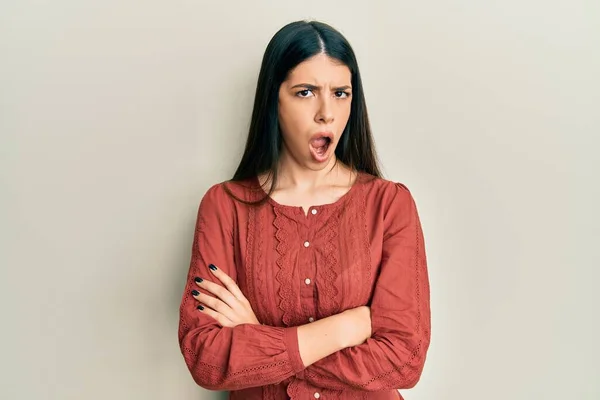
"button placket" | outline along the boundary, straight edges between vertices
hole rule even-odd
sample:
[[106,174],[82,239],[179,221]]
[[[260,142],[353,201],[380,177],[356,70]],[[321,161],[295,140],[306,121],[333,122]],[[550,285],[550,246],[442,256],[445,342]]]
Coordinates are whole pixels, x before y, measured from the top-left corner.
[[[306,235],[306,239],[303,243],[303,247],[308,250],[312,245],[309,238],[312,227],[318,220],[309,218],[305,220],[306,226],[304,227],[308,230],[302,234]],[[314,283],[312,279],[306,276],[304,280],[306,290],[309,290],[310,285]],[[315,322],[316,318],[310,315],[314,313],[314,310],[308,312],[309,317],[307,318],[309,323]],[[315,208],[311,208],[308,215],[310,216],[314,216],[318,214],[318,210]],[[321,395],[318,393],[313,393],[314,397],[318,399]],[[312,305],[308,307],[312,309]]]

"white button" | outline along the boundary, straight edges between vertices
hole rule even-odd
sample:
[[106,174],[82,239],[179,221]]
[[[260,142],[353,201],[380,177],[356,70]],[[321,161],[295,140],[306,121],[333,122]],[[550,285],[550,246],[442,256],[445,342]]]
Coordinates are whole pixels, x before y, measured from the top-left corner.
[[320,398],[320,395],[317,391],[315,394],[314,392],[314,396],[316,399]]
[[310,243],[307,241],[305,242],[304,243],[304,247],[309,247]]
[[317,213],[317,210],[316,209],[312,209],[311,213],[314,215],[318,214]]
[[309,317],[309,322],[314,322],[314,318],[313,317]]
[[305,279],[305,284],[308,285],[311,283],[311,280],[308,278]]

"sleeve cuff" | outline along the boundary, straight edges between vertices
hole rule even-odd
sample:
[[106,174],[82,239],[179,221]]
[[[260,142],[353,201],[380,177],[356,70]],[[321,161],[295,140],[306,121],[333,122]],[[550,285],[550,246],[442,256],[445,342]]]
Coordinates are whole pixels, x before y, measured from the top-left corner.
[[294,374],[298,373],[306,368],[300,356],[297,331],[297,327],[289,327],[284,329],[284,341],[290,360],[291,364]]

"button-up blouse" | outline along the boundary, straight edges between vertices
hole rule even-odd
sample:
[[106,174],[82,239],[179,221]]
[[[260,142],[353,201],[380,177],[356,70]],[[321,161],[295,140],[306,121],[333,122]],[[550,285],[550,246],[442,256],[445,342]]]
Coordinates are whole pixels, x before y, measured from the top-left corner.
[[[269,399],[402,399],[397,390],[414,387],[421,375],[430,341],[430,292],[423,235],[414,199],[405,185],[361,173],[347,193],[334,203],[311,206],[306,214],[301,207],[279,204],[270,197],[261,205],[249,205],[234,198],[253,201],[266,196],[256,178],[241,182],[225,182],[212,186],[203,197],[199,206],[189,271],[180,307],[179,344],[186,363],[196,383],[210,390],[230,390],[230,399],[250,400]],[[338,351],[306,367],[299,354],[297,327],[363,305],[370,306],[372,335],[362,344]],[[196,308],[198,302],[190,292],[195,289],[208,294],[194,283],[195,276],[221,284],[207,268],[212,263],[235,280],[262,324],[241,324],[232,328],[222,327],[211,317]]]

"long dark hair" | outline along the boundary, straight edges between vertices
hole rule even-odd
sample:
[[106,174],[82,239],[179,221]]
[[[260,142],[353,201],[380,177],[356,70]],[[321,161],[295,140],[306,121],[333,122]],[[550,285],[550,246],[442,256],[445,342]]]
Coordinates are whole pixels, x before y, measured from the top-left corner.
[[352,98],[349,120],[343,132],[335,151],[336,158],[355,171],[365,172],[376,177],[381,176],[370,127],[361,79],[355,55],[349,43],[340,32],[325,23],[313,21],[296,21],[284,26],[273,36],[266,49],[261,65],[248,137],[243,156],[231,181],[238,182],[256,177],[266,172],[270,172],[271,186],[268,195],[272,193],[276,186],[279,160],[282,146],[282,137],[279,130],[278,111],[279,90],[281,85],[287,78],[290,71],[300,63],[318,54],[323,53],[347,66],[351,72]]

